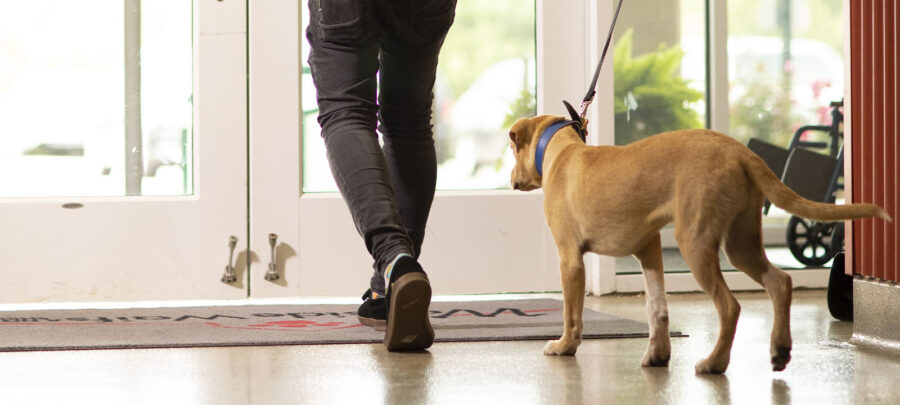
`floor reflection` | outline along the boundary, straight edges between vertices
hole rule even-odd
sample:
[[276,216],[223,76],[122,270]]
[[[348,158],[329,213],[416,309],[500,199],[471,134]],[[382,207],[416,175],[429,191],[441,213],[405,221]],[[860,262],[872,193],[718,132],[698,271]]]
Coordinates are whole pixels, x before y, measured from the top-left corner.
[[785,380],[781,379],[774,379],[771,384],[772,398],[772,404],[783,404],[787,405],[791,404],[791,397],[790,386]]
[[429,387],[433,387],[432,378],[432,370],[434,362],[433,355],[427,351],[404,353],[388,353],[378,344],[373,350],[380,352],[379,359],[379,369],[385,382],[384,404],[393,404],[407,402],[417,402],[424,403],[429,402]]

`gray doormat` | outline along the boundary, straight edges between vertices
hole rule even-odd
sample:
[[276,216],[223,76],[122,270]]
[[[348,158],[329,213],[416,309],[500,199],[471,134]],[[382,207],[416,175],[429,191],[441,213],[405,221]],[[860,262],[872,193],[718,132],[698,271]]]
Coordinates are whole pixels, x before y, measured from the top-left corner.
[[[360,343],[375,343],[383,341],[383,334],[360,324],[356,316],[357,305],[326,305],[263,305],[128,309],[45,310],[0,312],[0,351],[74,350],[93,349],[154,348]],[[536,340],[557,339],[562,332],[562,301],[550,299],[456,302],[432,302],[431,317],[437,342]],[[590,310],[584,309],[584,338],[607,338],[648,337],[648,328],[646,324]]]

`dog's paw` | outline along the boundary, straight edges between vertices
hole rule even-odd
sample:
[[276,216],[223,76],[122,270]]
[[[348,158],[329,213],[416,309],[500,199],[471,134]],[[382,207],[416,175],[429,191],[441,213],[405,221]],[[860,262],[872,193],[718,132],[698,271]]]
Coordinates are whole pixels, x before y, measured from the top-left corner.
[[643,367],[667,367],[670,358],[669,354],[663,355],[656,353],[652,353],[649,348],[645,353],[641,363]]
[[790,351],[791,353],[791,346],[780,346],[775,348],[775,353],[772,355],[771,360],[773,371],[783,371],[786,367],[786,365],[790,362],[791,358]]
[[695,369],[696,374],[721,374],[725,372],[728,366],[728,361],[721,362],[717,362],[709,358],[708,358],[701,361],[696,364]]
[[671,353],[671,346],[667,335],[663,335],[662,338],[657,339],[651,338],[649,342],[641,363],[645,367],[667,367]]
[[564,355],[570,356],[575,354],[577,350],[578,344],[565,344],[560,340],[555,340],[551,341],[548,341],[543,350],[544,355],[553,355],[557,356]]

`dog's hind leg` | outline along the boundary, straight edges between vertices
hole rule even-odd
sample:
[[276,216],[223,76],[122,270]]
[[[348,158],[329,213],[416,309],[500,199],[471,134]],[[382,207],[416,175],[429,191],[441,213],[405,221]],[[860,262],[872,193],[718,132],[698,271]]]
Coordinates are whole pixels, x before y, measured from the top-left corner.
[[736,217],[729,229],[726,238],[725,248],[729,261],[736,267],[764,287],[773,302],[774,318],[770,347],[771,363],[774,371],[783,371],[790,360],[792,341],[790,329],[790,308],[792,296],[792,281],[790,275],[772,265],[765,255],[761,235],[761,215],[759,207],[752,207]]
[[559,340],[549,341],[544,348],[544,355],[574,355],[581,342],[583,325],[582,319],[585,290],[585,271],[583,259],[583,252],[576,246],[568,246],[557,243],[557,248],[559,252],[561,278],[564,300],[564,331],[562,336]]
[[676,223],[676,239],[683,255],[699,285],[713,300],[719,316],[719,333],[715,347],[709,356],[696,364],[695,369],[696,373],[723,373],[728,367],[730,360],[730,353],[740,312],[740,306],[729,289],[723,278],[719,264],[719,239],[692,229],[688,232]]
[[667,366],[671,352],[669,333],[669,322],[664,281],[663,264],[660,236],[658,232],[649,243],[634,254],[641,264],[645,279],[645,289],[647,296],[646,306],[650,329],[649,344],[642,361],[642,366]]

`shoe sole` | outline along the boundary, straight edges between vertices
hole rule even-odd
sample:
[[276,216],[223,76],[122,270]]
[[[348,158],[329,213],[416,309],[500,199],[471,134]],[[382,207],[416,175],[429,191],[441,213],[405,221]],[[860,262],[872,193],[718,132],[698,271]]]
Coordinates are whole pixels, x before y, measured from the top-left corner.
[[434,340],[434,332],[429,320],[429,309],[432,291],[427,276],[423,273],[409,273],[402,276],[390,286],[390,303],[384,343],[388,351],[397,351],[420,350],[430,347]]
[[367,318],[360,316],[358,316],[360,323],[366,326],[372,327],[376,331],[385,331],[386,327],[387,321],[382,319]]

